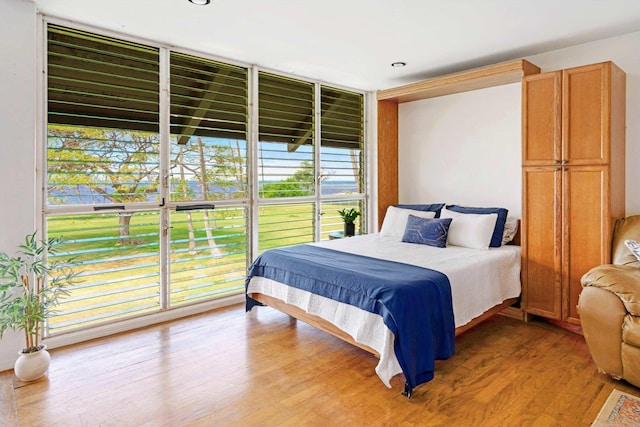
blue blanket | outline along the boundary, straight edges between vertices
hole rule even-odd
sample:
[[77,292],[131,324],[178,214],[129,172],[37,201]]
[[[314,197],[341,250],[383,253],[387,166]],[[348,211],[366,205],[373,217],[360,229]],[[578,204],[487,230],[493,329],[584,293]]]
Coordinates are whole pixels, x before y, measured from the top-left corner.
[[[447,276],[437,271],[410,265],[342,252],[311,245],[298,245],[289,247],[268,250],[258,257],[250,267],[246,285],[253,276],[261,276],[345,303],[356,306],[369,312],[381,315],[385,324],[395,336],[394,350],[406,380],[405,390],[411,391],[415,386],[431,380],[434,376],[435,360],[447,359],[454,354],[455,329],[452,305],[450,284]],[[259,303],[247,296],[247,311]]]

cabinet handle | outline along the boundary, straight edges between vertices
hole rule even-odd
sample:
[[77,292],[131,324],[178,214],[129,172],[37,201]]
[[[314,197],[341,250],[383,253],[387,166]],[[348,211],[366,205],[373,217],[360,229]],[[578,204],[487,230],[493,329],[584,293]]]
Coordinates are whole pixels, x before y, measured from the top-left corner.
[[561,162],[561,160],[557,159],[555,159],[554,162],[556,164],[560,164]]

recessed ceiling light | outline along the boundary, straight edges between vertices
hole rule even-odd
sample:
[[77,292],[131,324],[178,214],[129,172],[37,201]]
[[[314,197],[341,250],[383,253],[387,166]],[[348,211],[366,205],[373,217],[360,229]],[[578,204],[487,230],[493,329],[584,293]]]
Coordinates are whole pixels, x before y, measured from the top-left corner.
[[399,67],[397,68],[403,67],[407,65],[406,62],[405,62],[397,61],[399,62],[394,62],[390,65],[393,67]]
[[192,4],[199,5],[206,5],[210,4],[211,0],[189,0]]

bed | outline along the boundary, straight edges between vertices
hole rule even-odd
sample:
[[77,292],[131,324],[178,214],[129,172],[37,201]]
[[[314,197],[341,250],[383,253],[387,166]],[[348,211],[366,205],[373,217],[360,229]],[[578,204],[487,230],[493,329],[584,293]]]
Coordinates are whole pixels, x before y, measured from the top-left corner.
[[[403,372],[406,380],[404,393],[410,397],[414,387],[433,378],[432,370],[426,373],[434,363],[426,362],[429,368],[419,368],[417,376],[412,371],[413,357],[424,358],[423,352],[431,353],[428,360],[445,359],[452,355],[453,337],[517,302],[520,295],[520,247],[516,244],[502,244],[506,227],[496,230],[497,218],[487,221],[488,215],[466,213],[462,216],[448,209],[426,214],[414,209],[389,208],[381,232],[344,239],[332,240],[267,251],[253,263],[246,284],[247,312],[255,305],[267,305],[334,335],[379,357],[376,373],[384,384],[389,388],[391,378]],[[343,270],[341,260],[349,256],[360,257],[366,261],[392,268],[412,268],[443,275],[448,281],[449,296],[444,295],[439,304],[451,311],[449,322],[448,312],[435,307],[438,314],[419,322],[412,318],[395,324],[397,313],[389,315],[348,301],[349,297],[335,297],[292,281],[289,276],[295,275],[294,266],[315,278],[314,264],[303,265],[301,259],[308,258],[311,264],[325,259],[324,253],[335,257],[330,271]],[[449,227],[445,234],[445,242],[434,245],[411,242],[405,239],[411,220],[432,225],[434,221],[448,221]],[[500,233],[501,243],[495,247],[489,247],[489,243],[475,247],[475,240],[464,246],[450,244],[448,240],[461,244],[455,237],[474,229],[470,234],[477,240],[475,229],[483,227],[478,218],[485,222],[482,240]],[[400,349],[398,342],[401,338],[413,342],[419,337],[420,346]],[[413,277],[413,270],[396,274],[378,274],[399,280],[407,275]],[[413,296],[410,303],[398,303],[399,308],[414,307],[416,299],[432,299]],[[358,281],[351,276],[339,271],[335,280]],[[517,225],[510,227],[511,240],[517,243]],[[415,323],[426,324],[433,330],[421,331],[414,327]],[[281,258],[279,266],[272,265],[272,251]],[[424,336],[430,342],[432,334],[435,341],[422,348]],[[265,273],[263,267],[277,271],[277,275]],[[433,219],[442,212],[443,217],[454,216],[450,219]],[[354,270],[363,270],[363,266],[356,266]],[[443,337],[437,337],[443,329]],[[390,305],[388,300],[381,305]],[[383,283],[382,288],[390,287]]]

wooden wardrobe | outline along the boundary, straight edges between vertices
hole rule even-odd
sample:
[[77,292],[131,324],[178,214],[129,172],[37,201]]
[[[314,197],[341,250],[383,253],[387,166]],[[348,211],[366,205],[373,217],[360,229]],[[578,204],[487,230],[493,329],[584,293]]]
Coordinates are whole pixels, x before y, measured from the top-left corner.
[[577,305],[581,289],[580,278],[592,267],[610,262],[612,233],[614,222],[625,215],[625,73],[611,61],[523,77],[522,90],[523,219],[522,224],[522,252],[523,310],[527,313],[579,325],[580,321]]

